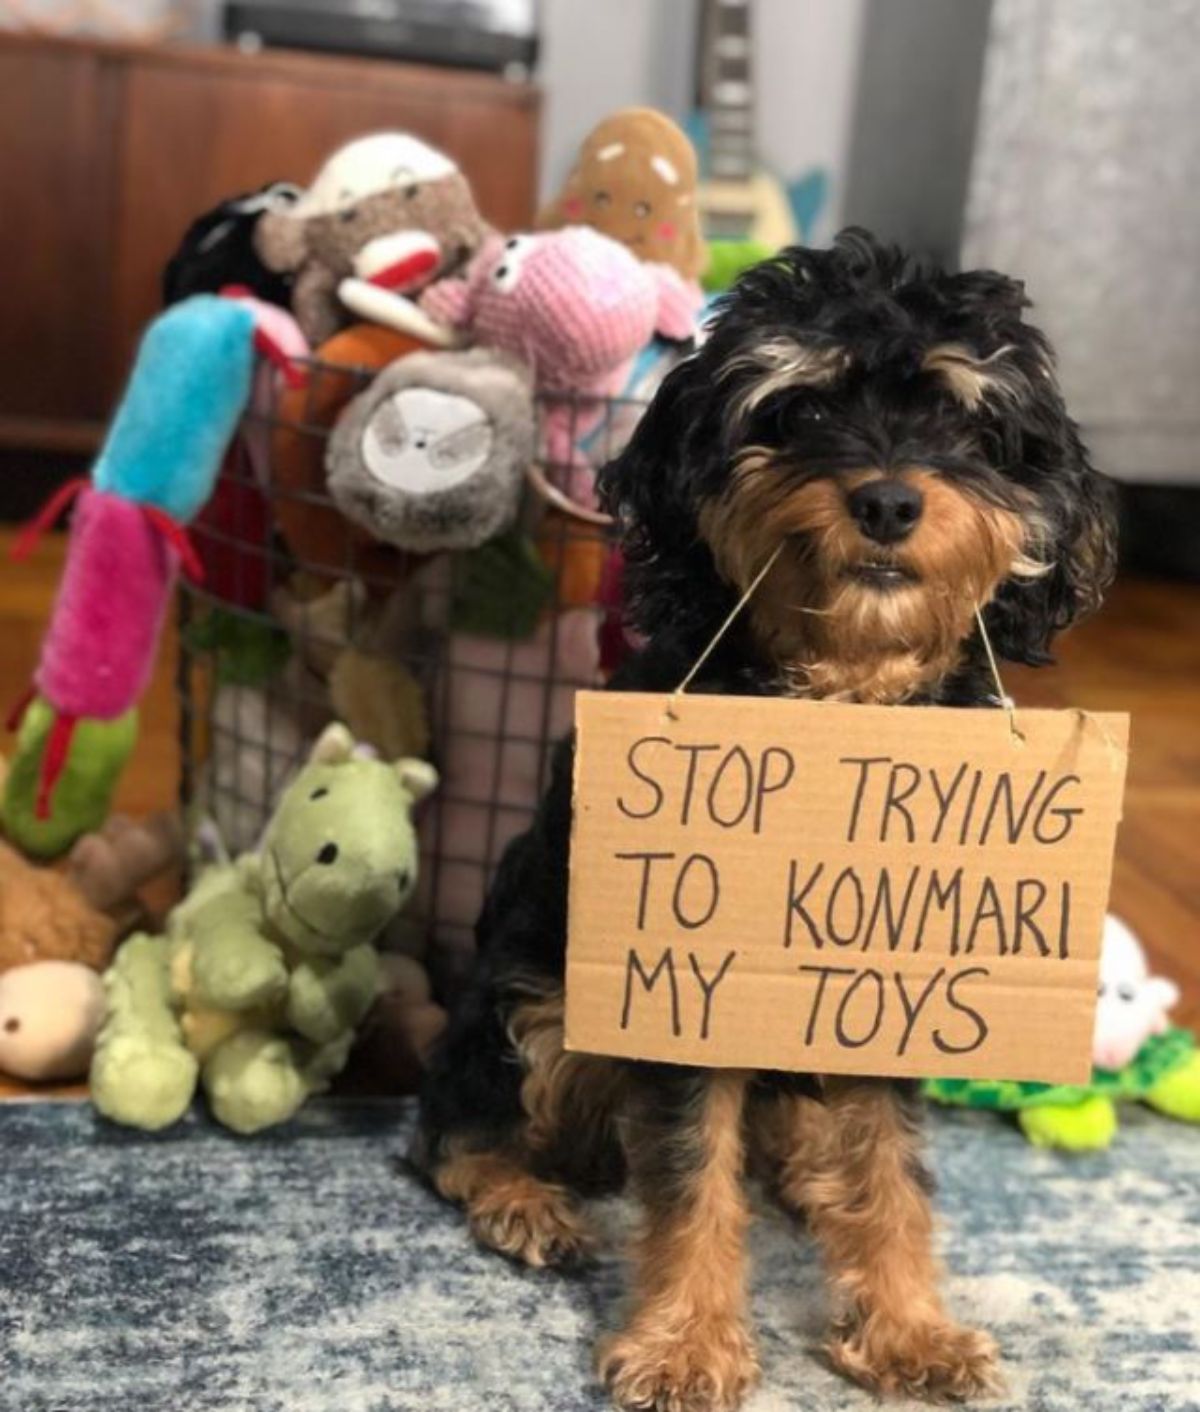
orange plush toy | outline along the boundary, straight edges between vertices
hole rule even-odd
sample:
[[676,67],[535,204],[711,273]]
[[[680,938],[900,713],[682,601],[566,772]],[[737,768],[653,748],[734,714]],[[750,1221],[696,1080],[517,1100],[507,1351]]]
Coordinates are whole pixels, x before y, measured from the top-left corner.
[[625,108],[602,120],[585,139],[576,163],[559,194],[540,211],[535,224],[541,229],[556,229],[571,225],[588,225],[625,245],[641,260],[669,264],[688,280],[695,280],[706,267],[707,259],[696,202],[697,157],[686,134],[669,117],[652,108]]

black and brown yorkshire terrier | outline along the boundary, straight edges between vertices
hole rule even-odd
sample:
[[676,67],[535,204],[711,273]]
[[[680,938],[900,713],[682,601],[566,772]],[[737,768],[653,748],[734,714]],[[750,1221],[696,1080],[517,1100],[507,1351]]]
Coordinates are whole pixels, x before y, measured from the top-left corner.
[[[996,273],[929,271],[853,229],[827,250],[791,249],[747,272],[725,298],[707,341],[667,377],[624,453],[601,474],[602,495],[623,529],[631,620],[647,644],[612,683],[623,690],[673,690],[779,546],[782,550],[691,690],[901,704],[996,705],[975,610],[1000,657],[1044,664],[1052,635],[1096,607],[1113,573],[1114,529],[1108,496],[1063,405],[1047,340],[1023,319],[1023,286]],[[940,1298],[913,1086],[901,1082],[673,1067],[563,1051],[563,1007],[572,757],[570,740],[558,747],[552,781],[531,830],[508,848],[478,924],[478,970],[428,1077],[415,1156],[439,1193],[463,1206],[479,1241],[533,1267],[568,1262],[589,1249],[580,1197],[629,1181],[644,1213],[633,1253],[634,1300],[624,1329],[600,1343],[598,1366],[619,1406],[681,1412],[735,1408],[758,1374],[746,1316],[746,1174],[761,1175],[781,1204],[803,1220],[822,1250],[837,1310],[828,1352],[836,1367],[876,1391],[954,1400],[989,1390],[997,1377],[992,1339],[952,1321]]]

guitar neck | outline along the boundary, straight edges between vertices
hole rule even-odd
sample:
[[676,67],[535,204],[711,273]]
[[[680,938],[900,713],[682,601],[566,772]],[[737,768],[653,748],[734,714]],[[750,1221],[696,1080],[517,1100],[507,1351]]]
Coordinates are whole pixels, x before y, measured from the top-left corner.
[[755,170],[755,154],[751,12],[750,0],[707,0],[702,31],[701,78],[701,101],[709,120],[710,174],[715,180],[735,182],[750,180]]

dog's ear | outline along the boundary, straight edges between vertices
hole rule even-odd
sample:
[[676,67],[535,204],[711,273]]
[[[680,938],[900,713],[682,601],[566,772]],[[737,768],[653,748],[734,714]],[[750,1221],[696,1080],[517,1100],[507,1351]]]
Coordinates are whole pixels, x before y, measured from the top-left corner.
[[696,418],[700,413],[696,398],[698,387],[695,354],[682,360],[666,376],[637,425],[628,444],[620,454],[601,469],[596,486],[602,506],[616,519],[625,533],[652,545],[673,540],[680,515],[690,520],[693,513],[684,475]]
[[1031,305],[1023,282],[993,270],[978,269],[941,276],[941,281],[954,306],[970,315],[974,323],[982,314],[985,324],[990,320],[1021,320],[1022,312]]
[[642,632],[652,636],[663,624],[686,633],[689,619],[709,623],[712,609],[706,597],[721,590],[709,550],[699,535],[696,514],[706,483],[719,476],[722,456],[712,397],[704,395],[712,384],[701,353],[690,354],[666,376],[623,452],[600,471],[597,484],[601,504],[617,520],[626,564],[625,586],[631,622]]
[[995,650],[1009,660],[1038,666],[1050,662],[1049,645],[1056,634],[1098,609],[1116,569],[1117,529],[1113,483],[1093,469],[1073,425],[1066,419],[1060,454],[1061,464],[1039,482],[1037,515],[1042,543],[1035,552],[1048,566],[1043,575],[1005,582],[984,616]]

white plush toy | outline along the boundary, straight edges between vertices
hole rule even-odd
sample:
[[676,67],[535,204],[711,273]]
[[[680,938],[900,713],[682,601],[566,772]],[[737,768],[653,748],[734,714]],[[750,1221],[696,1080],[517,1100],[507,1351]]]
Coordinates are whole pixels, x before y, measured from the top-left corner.
[[104,991],[100,976],[90,967],[75,962],[48,960],[18,966],[0,975],[0,1072],[29,1082],[77,1078],[86,1073],[105,1008]]
[[1167,1012],[1180,1000],[1180,991],[1175,983],[1161,976],[1151,976],[1142,947],[1128,925],[1110,913],[1106,918],[1103,940],[1093,1046],[1093,1062],[1097,1068],[1112,1071],[1122,1069],[1133,1060],[1149,1038],[1166,1033],[1170,1025]]

